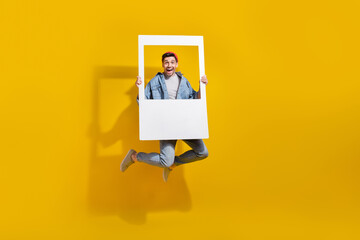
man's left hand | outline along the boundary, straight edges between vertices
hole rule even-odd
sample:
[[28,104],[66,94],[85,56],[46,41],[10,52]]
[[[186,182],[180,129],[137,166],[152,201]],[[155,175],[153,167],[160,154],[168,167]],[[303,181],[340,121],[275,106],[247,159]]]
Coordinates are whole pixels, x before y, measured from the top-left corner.
[[208,81],[206,75],[203,75],[201,78],[201,82],[205,84],[206,86],[208,83]]

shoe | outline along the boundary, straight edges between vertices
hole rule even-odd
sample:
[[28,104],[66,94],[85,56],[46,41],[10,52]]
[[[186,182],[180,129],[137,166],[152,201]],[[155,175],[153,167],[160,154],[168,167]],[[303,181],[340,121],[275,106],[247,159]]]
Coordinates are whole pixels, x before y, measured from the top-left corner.
[[131,165],[134,163],[135,163],[132,159],[131,157],[134,152],[136,152],[135,150],[131,149],[130,149],[125,157],[122,162],[120,166],[120,170],[123,172]]
[[172,170],[173,169],[168,168],[164,168],[163,173],[163,178],[166,183],[168,178],[168,177],[170,173]]

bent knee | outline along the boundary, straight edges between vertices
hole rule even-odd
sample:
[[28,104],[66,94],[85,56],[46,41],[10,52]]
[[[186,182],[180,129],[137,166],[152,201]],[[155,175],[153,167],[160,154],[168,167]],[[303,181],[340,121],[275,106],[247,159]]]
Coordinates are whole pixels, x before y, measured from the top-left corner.
[[202,159],[203,159],[207,158],[209,154],[207,149],[205,147],[204,151],[201,152],[197,154],[199,158],[200,157]]
[[174,158],[170,159],[172,158],[161,158],[160,164],[164,167],[168,168],[174,164]]

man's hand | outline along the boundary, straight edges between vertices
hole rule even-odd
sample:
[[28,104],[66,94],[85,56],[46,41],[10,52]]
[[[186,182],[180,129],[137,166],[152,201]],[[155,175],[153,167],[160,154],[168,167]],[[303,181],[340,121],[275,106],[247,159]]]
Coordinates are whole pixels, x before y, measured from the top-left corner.
[[[206,75],[203,75],[200,80],[200,81],[206,85],[208,84],[208,81]],[[201,97],[200,87],[199,85],[199,89],[197,97],[199,100]]]
[[142,82],[142,81],[140,76],[137,76],[137,79],[135,83],[137,87],[138,85],[138,88],[140,84],[141,86]]
[[203,75],[201,78],[201,82],[205,84],[206,86],[208,83],[208,81],[206,75]]

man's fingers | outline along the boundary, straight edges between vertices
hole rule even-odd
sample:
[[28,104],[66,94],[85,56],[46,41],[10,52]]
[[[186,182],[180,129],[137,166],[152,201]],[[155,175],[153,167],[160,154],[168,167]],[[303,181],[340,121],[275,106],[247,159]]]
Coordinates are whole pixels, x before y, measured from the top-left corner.
[[142,81],[140,76],[137,76],[137,79],[135,83],[137,86],[141,85]]
[[208,79],[207,81],[206,75],[203,75],[201,78],[201,82],[205,84],[206,86],[208,83]]
[[137,86],[138,86],[142,83],[141,78],[142,77],[137,76],[137,78],[135,84]]

